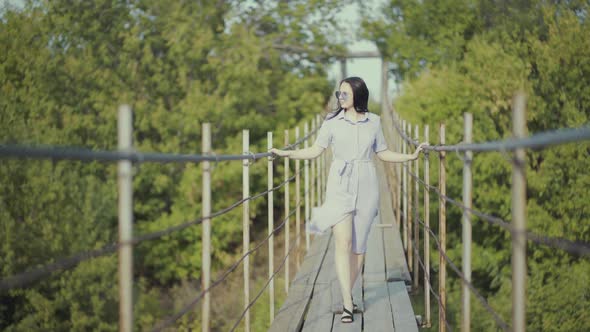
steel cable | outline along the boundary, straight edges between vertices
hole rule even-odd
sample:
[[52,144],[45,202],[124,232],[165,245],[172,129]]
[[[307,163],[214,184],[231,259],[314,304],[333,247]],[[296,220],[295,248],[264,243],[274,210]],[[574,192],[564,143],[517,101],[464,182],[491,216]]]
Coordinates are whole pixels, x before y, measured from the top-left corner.
[[[276,191],[295,178],[299,174],[298,173],[285,180],[275,187],[255,195],[243,199],[234,203],[228,207],[214,213],[207,217],[203,217],[196,220],[167,228],[163,230],[138,236],[130,241],[109,244],[99,249],[79,253],[73,256],[59,259],[55,262],[47,265],[4,278],[0,282],[0,291],[4,291],[9,289],[22,287],[45,276],[57,271],[74,268],[80,263],[87,260],[109,254],[114,252],[121,246],[130,244],[135,245],[142,242],[159,238],[177,231],[185,229],[191,226],[201,224],[204,220],[213,218],[224,214],[234,209],[245,202],[265,195],[272,191]],[[303,172],[300,169],[299,173]]]
[[426,226],[422,220],[418,219],[419,223],[432,235],[435,240],[439,253],[443,256],[445,260],[451,267],[464,283],[468,286],[471,291],[478,299],[482,304],[487,311],[491,314],[498,325],[500,327],[505,331],[510,331],[510,328],[507,323],[503,321],[491,306],[487,302],[484,297],[480,294],[470,282],[466,280],[464,276],[461,272],[441,248],[439,241],[434,234],[431,228]]
[[[526,239],[535,243],[561,249],[572,254],[583,256],[590,255],[590,243],[587,243],[579,241],[575,242],[568,239],[544,236],[528,231],[524,232]],[[461,203],[441,193],[439,189],[431,185],[427,184],[414,173],[408,169],[407,171],[409,175],[430,191],[434,192],[446,201],[460,208],[461,210],[466,211],[478,217],[487,222],[501,227],[513,233],[517,234],[523,231],[518,231],[514,230],[511,224],[498,217],[491,216],[480,211],[468,208]]]

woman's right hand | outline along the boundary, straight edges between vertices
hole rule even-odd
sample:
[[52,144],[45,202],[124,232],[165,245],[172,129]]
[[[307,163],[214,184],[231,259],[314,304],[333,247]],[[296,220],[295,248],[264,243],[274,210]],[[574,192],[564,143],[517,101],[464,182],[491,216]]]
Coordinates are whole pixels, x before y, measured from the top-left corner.
[[288,157],[291,153],[293,151],[285,150],[280,150],[275,148],[271,148],[268,152],[272,153],[281,157]]

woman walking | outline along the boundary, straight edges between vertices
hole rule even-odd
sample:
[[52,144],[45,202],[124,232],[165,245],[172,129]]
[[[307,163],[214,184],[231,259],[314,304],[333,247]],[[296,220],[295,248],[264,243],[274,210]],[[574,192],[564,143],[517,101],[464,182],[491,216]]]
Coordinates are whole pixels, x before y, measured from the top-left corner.
[[343,299],[343,312],[341,318],[342,323],[350,323],[354,321],[353,311],[357,307],[353,303],[351,291],[363,264],[370,227],[378,212],[379,196],[378,182],[375,167],[371,159],[373,152],[384,162],[404,162],[417,159],[425,144],[419,145],[414,154],[400,154],[388,150],[382,130],[380,117],[368,111],[368,103],[369,91],[364,81],[358,77],[352,77],[342,80],[336,95],[338,102],[338,108],[328,116],[322,125],[314,145],[306,149],[292,150],[281,150],[273,148],[269,151],[279,156],[295,159],[315,159],[331,145],[334,157],[328,176],[325,202],[322,206],[313,209],[308,231],[315,233],[322,233],[331,228],[334,235],[335,245],[335,265]]

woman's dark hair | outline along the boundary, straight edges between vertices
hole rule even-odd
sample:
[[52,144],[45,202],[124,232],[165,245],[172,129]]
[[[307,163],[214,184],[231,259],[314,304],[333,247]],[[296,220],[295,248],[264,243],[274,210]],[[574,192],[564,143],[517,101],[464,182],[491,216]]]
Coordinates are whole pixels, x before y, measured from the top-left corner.
[[[353,105],[357,112],[368,112],[368,104],[369,92],[367,87],[363,79],[359,77],[349,77],[344,79],[340,82],[339,87],[344,83],[348,83],[351,87],[353,94],[354,103]],[[337,98],[337,109],[327,116],[327,120],[331,119],[337,116],[343,109],[340,104],[339,100]]]

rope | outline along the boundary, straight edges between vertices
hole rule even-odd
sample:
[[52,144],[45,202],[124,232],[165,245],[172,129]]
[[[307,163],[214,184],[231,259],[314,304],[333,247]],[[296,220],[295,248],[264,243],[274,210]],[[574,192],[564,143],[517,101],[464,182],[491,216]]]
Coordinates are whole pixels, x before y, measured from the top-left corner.
[[276,191],[295,178],[302,170],[288,179],[271,189],[253,196],[248,197],[236,202],[230,206],[212,214],[208,217],[204,217],[159,231],[142,235],[128,241],[110,244],[102,248],[80,253],[70,257],[58,259],[55,263],[53,263],[8,277],[0,280],[0,291],[16,288],[20,288],[40,278],[60,270],[64,270],[73,268],[83,261],[102,256],[115,252],[121,246],[130,244],[135,245],[142,242],[159,238],[177,231],[179,231],[195,225],[201,224],[204,220],[213,218],[224,214],[234,209],[245,202],[265,195],[272,191]]
[[[185,314],[195,305],[198,303],[203,296],[227,278],[227,276],[237,268],[237,267],[245,258],[258,249],[269,240],[271,236],[275,234],[279,229],[283,227],[287,220],[296,212],[297,208],[302,207],[302,202],[300,200],[293,211],[284,218],[281,224],[276,227],[265,239],[260,242],[257,246],[250,250],[245,254],[227,270],[223,273],[221,277],[215,280],[208,288],[204,290],[192,301],[188,304],[176,314],[168,318],[154,329],[153,331],[160,331],[167,327],[168,327]],[[290,252],[289,251],[285,257],[289,256]]]
[[[544,236],[528,231],[524,231],[527,240],[540,244],[556,248],[563,250],[571,254],[582,256],[586,256],[590,255],[590,243],[579,241],[575,242],[567,239]],[[430,191],[434,191],[441,198],[465,211],[477,216],[491,224],[499,226],[515,234],[523,233],[523,231],[519,231],[514,230],[511,224],[498,217],[491,216],[480,211],[468,208],[461,203],[441,193],[439,189],[433,186],[426,184],[423,180],[418,177],[412,171],[408,170],[407,171],[409,175]]]
[[[104,161],[111,162],[127,160],[137,163],[147,162],[168,163],[172,162],[185,163],[190,162],[197,163],[205,161],[210,161],[214,162],[240,160],[250,159],[254,161],[267,157],[271,157],[275,155],[269,152],[261,153],[252,153],[236,155],[219,155],[209,154],[203,155],[191,154],[144,153],[136,151],[117,151],[95,150],[65,146],[49,146],[43,145],[35,146],[31,146],[15,144],[0,144],[0,158],[17,158],[40,159],[65,160],[94,161]],[[316,128],[305,136],[286,148],[293,148],[310,137],[320,128]]]
[[444,257],[445,261],[449,264],[454,271],[460,278],[469,288],[473,294],[477,297],[484,307],[493,317],[497,325],[505,331],[510,331],[510,328],[507,323],[504,322],[494,310],[487,302],[484,297],[480,294],[470,282],[466,280],[464,276],[456,266],[441,248],[439,240],[434,235],[434,233],[430,227],[426,227],[422,220],[418,219],[420,223],[434,238],[438,249],[440,254]]
[[[464,143],[453,145],[435,145],[425,146],[423,150],[427,150],[440,152],[444,151],[451,152],[464,152],[468,151],[477,152],[508,151],[524,148],[535,149],[539,149],[555,145],[581,141],[586,140],[590,140],[590,127],[587,126],[578,128],[563,128],[551,131],[547,131],[524,138],[513,138],[502,140],[490,141],[479,143],[472,143],[468,144]],[[402,130],[397,122],[392,117],[394,126],[397,131],[405,142],[417,147],[420,142],[411,138]]]
[[[429,279],[428,280],[428,283],[427,283],[431,294],[434,296],[438,303],[439,307],[442,307],[445,312],[446,313],[446,309],[442,304],[442,302],[440,298],[433,289]],[[426,271],[425,265],[423,261],[421,259],[417,248],[414,249],[416,255],[417,255],[419,263],[424,271]],[[449,331],[453,331],[449,323],[446,319],[446,314],[444,316],[445,317],[444,321],[446,326],[449,330]]]
[[270,282],[282,268],[283,267],[285,263],[287,258],[291,253],[297,246],[298,245],[294,244],[290,248],[288,253],[283,259],[278,268],[274,271],[273,275],[269,278],[261,290],[256,296],[249,304],[244,310],[230,331],[233,332],[237,327],[247,312],[258,299],[266,289],[268,286]]

